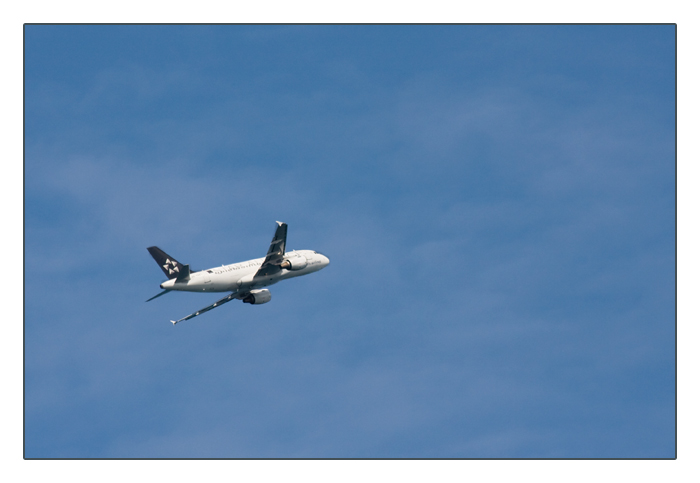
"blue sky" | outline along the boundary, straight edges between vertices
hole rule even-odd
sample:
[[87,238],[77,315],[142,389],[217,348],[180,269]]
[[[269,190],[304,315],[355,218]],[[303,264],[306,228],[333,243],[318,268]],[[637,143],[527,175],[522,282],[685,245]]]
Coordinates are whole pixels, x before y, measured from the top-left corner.
[[[675,449],[675,27],[666,26],[26,26],[25,33],[25,457],[495,457],[674,457]],[[322,272],[271,287],[273,301],[260,307],[233,303],[175,327],[168,323],[216,300],[217,295],[169,294],[146,304],[164,277],[145,249],[154,244],[196,269],[264,256],[277,219],[289,223],[288,249],[317,249],[332,260]]]

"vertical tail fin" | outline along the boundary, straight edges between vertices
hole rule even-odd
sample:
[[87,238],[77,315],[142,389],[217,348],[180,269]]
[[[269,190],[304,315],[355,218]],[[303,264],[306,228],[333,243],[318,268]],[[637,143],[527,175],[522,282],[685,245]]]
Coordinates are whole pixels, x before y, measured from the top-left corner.
[[169,279],[177,278],[184,271],[184,266],[179,262],[156,246],[152,246],[147,249],[151,255],[161,268],[161,269]]

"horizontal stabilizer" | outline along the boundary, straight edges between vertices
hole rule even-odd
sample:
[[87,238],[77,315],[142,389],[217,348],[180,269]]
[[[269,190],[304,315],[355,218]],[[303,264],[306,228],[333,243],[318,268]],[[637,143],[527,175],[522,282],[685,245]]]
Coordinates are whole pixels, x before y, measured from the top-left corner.
[[171,291],[172,290],[164,290],[164,291],[147,300],[146,302],[150,301],[167,293]]
[[184,264],[180,269],[179,273],[176,278],[176,281],[187,280],[190,276],[190,268],[189,264]]

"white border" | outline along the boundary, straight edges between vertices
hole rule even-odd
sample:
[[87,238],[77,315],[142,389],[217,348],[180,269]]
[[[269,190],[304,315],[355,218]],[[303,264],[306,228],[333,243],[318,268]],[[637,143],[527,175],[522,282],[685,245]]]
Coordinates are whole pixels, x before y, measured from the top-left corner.
[[284,2],[277,0],[252,5],[248,2],[155,2],[129,0],[111,4],[82,1],[47,2],[43,1],[12,2],[3,9],[0,49],[7,66],[2,77],[2,144],[5,149],[2,165],[2,217],[6,235],[2,243],[5,273],[23,273],[22,207],[23,23],[49,22],[164,23],[250,22],[375,23],[431,22],[506,23],[666,22],[678,24],[678,424],[678,460],[674,461],[381,461],[23,461],[22,456],[23,429],[22,362],[22,285],[16,277],[3,277],[1,292],[10,316],[4,318],[0,349],[3,385],[0,466],[11,481],[41,481],[61,475],[76,481],[120,481],[137,475],[138,480],[195,481],[251,480],[264,481],[297,478],[307,481],[355,481],[359,478],[375,481],[496,481],[525,477],[545,481],[589,481],[593,478],[609,481],[689,481],[692,474],[698,475],[697,415],[698,321],[698,256],[698,152],[693,140],[697,135],[697,30],[690,3],[597,1],[567,4],[553,1],[472,3],[456,8],[453,1],[412,2],[358,1],[345,3],[313,1]]

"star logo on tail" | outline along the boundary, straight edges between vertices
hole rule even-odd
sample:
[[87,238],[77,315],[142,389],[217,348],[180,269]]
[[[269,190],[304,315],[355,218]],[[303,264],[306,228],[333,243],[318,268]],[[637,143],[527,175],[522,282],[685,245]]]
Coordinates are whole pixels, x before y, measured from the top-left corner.
[[177,266],[177,262],[173,261],[175,260],[166,259],[165,265],[163,265],[163,268],[168,271],[169,274],[173,274],[174,272],[178,272],[179,274],[179,269]]

